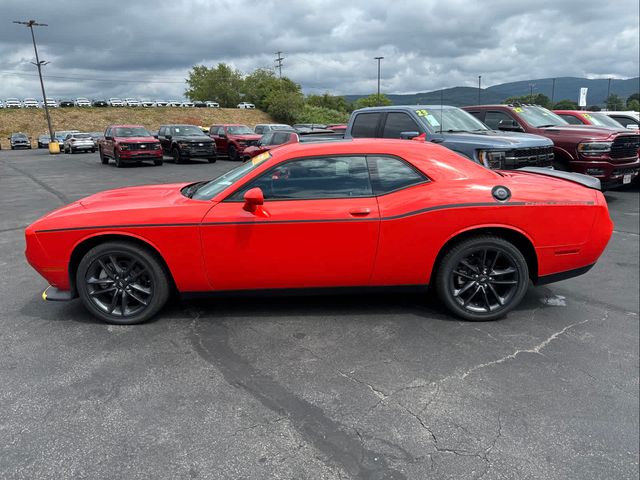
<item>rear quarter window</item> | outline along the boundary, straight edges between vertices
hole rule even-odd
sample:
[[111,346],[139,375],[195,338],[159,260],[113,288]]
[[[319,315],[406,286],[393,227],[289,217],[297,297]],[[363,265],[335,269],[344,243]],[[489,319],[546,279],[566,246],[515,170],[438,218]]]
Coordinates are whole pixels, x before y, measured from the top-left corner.
[[361,113],[356,115],[352,125],[351,136],[355,138],[376,138],[377,127],[381,114],[379,113]]
[[406,188],[415,185],[430,181],[427,177],[403,160],[394,157],[380,156],[368,156],[367,160],[371,177],[373,191],[376,196],[382,195]]

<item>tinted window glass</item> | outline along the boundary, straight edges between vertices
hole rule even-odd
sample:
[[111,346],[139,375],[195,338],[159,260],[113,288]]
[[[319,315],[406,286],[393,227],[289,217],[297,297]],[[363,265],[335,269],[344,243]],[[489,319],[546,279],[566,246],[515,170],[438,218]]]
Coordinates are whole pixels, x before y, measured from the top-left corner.
[[611,117],[623,126],[626,127],[627,125],[634,124],[638,126],[639,122],[632,118],[621,116],[614,116],[612,115]]
[[499,129],[500,123],[502,121],[504,121],[503,125],[512,125],[514,120],[512,117],[505,113],[500,111],[487,111],[484,122],[490,129],[497,130]]
[[351,133],[353,138],[375,138],[376,135],[377,125],[381,114],[377,113],[361,113],[355,117]]
[[260,142],[261,145],[271,145],[272,143],[273,138],[273,134],[271,133],[266,133],[261,137]]
[[233,195],[230,199],[237,201],[242,200],[244,193],[251,188],[260,187],[266,200],[303,199],[323,199],[372,196],[372,191],[365,157],[323,157],[290,161],[282,164],[265,173]]
[[579,119],[572,115],[566,114],[558,114],[558,115],[570,124],[575,125],[581,125],[582,123]]
[[262,134],[264,130],[264,127],[259,125],[255,127],[255,133],[258,134]]
[[158,136],[165,136],[166,134],[166,129],[165,127],[161,127],[158,132]]
[[405,113],[389,113],[387,116],[383,133],[383,138],[401,138],[401,133],[403,132],[416,131],[420,133],[420,129],[414,120],[410,116]]
[[399,159],[391,157],[375,157],[369,156],[368,161],[374,191],[375,195],[381,195],[427,181],[426,177],[405,162]]
[[289,140],[290,136],[290,133],[284,132],[277,132],[273,134],[273,138],[272,143],[274,145],[280,145],[285,143]]

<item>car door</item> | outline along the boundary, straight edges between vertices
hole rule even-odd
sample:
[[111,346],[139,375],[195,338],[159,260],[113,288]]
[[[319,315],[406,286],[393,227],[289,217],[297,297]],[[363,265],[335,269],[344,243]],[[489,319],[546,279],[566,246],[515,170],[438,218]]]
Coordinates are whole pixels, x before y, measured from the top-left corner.
[[170,154],[170,147],[171,143],[170,139],[166,139],[166,135],[170,135],[170,131],[169,127],[161,126],[158,131],[158,140],[160,141],[163,152],[163,154]]
[[[379,216],[377,202],[373,194],[364,156],[298,158],[282,163],[268,170],[212,208],[203,221],[201,234],[205,264],[212,289],[219,290],[361,286],[369,285],[378,242]],[[244,210],[243,194],[253,188],[262,188],[265,203],[253,213]]]
[[215,142],[218,154],[226,155],[228,147],[228,142],[226,130],[224,126],[219,126],[212,135]]

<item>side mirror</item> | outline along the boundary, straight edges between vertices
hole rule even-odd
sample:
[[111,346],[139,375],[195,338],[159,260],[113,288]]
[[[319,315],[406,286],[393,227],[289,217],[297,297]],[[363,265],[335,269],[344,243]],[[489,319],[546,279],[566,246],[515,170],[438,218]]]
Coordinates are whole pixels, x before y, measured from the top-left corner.
[[404,131],[400,133],[400,138],[402,139],[409,140],[419,136],[421,134],[417,131]]
[[110,140],[111,142],[114,138],[111,136],[105,136],[104,139],[106,140]]
[[264,205],[264,196],[262,190],[259,188],[253,188],[244,193],[244,198],[245,202],[242,209],[251,213],[255,212],[258,206]]
[[219,133],[218,136],[221,138],[227,138],[227,137],[226,133],[222,132],[223,133]]
[[519,132],[523,132],[523,130],[518,124],[515,120],[501,120],[498,125],[498,130],[505,131]]

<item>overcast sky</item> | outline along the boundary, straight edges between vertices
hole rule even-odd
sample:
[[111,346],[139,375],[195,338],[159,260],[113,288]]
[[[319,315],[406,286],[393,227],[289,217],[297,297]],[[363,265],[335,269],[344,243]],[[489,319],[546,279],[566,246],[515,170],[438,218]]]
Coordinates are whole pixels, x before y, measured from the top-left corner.
[[223,61],[247,73],[258,67],[273,68],[277,50],[284,52],[283,73],[301,85],[305,93],[362,94],[375,93],[377,70],[375,56],[382,56],[381,89],[388,94],[429,91],[445,87],[477,85],[477,76],[482,74],[483,86],[534,78],[573,76],[626,78],[639,76],[639,0],[426,0],[418,1],[360,0],[252,1],[162,0],[107,1],[81,0],[0,0],[0,99],[33,97],[42,98],[34,66],[29,63],[35,60],[29,29],[10,21],[34,19],[50,26],[35,29],[41,59],[51,62],[44,67],[47,96],[103,98],[113,96],[158,99],[182,99],[187,72],[195,64],[213,65]]

